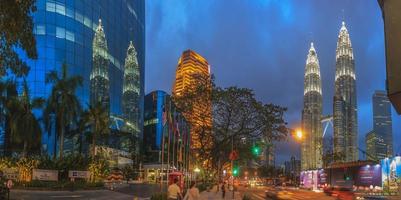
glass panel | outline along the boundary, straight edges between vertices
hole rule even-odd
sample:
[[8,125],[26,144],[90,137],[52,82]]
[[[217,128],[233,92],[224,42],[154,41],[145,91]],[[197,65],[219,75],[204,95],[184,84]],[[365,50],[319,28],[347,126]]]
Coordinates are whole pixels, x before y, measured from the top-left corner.
[[46,30],[44,25],[37,25],[36,28],[36,32],[34,32],[38,35],[45,35],[46,34]]
[[56,7],[55,3],[51,2],[47,2],[46,5],[46,11],[53,12],[55,12],[56,8]]
[[74,18],[74,10],[71,8],[67,7],[66,10],[66,16],[71,17],[69,18]]
[[64,5],[56,4],[56,12],[62,15],[65,15],[65,6]]
[[60,27],[56,27],[56,37],[59,38],[65,38],[65,29]]
[[75,41],[75,36],[73,32],[67,31],[66,32],[66,39],[73,42]]
[[75,12],[75,18],[78,22],[83,23],[84,20],[83,19],[82,13],[81,15],[79,12]]
[[93,28],[91,27],[92,23],[91,20],[87,17],[85,15],[84,20],[84,25],[90,28]]

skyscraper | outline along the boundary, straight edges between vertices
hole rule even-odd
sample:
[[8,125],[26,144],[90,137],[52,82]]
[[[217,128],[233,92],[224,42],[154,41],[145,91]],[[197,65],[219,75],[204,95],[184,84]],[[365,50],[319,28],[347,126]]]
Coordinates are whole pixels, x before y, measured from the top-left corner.
[[[108,62],[109,94],[110,116],[122,116],[122,103],[124,72],[124,61],[130,41],[134,41],[139,67],[139,113],[143,112],[145,49],[145,0],[128,0],[98,0],[94,1],[76,0],[36,0],[36,12],[32,13],[38,58],[34,60],[29,59],[23,54],[19,55],[31,67],[27,78],[32,96],[46,98],[50,93],[52,85],[45,82],[46,73],[53,70],[60,71],[63,63],[67,63],[69,75],[80,75],[83,79],[83,86],[77,89],[76,94],[82,106],[86,109],[91,102],[91,78],[92,70],[96,64],[93,57],[95,54],[93,46],[94,38],[98,28],[100,18],[107,43],[107,52],[99,50],[97,57],[106,58]],[[54,133],[42,134],[42,150],[51,153],[55,144]],[[140,113],[139,127],[141,131],[143,117]]]
[[93,106],[100,102],[104,106],[109,110],[110,105],[109,92],[110,85],[109,84],[109,60],[107,56],[108,49],[107,46],[107,42],[101,21],[99,18],[99,23],[96,29],[95,34],[93,39],[92,52],[93,56],[92,57],[93,61],[92,70],[90,76],[90,104]]
[[383,138],[374,131],[370,131],[370,132],[366,134],[365,138],[366,148],[366,154],[367,152],[366,158],[367,160],[378,161],[387,157],[387,146],[385,143]]
[[335,92],[333,100],[333,113],[334,135],[334,153],[338,155],[336,162],[349,162],[358,160],[358,155],[357,138],[358,134],[357,123],[357,107],[356,84],[355,68],[353,51],[349,34],[344,22],[342,22],[342,26],[340,30],[337,43],[336,56]]
[[372,97],[373,115],[373,129],[375,133],[379,136],[384,139],[384,143],[386,144],[387,148],[387,157],[391,157],[393,153],[393,143],[392,128],[391,105],[386,93],[387,92],[378,90],[374,93]]
[[[210,67],[206,59],[197,53],[191,50],[185,50],[182,54],[178,62],[175,80],[172,91],[174,97],[182,97],[189,93],[197,91],[199,87],[205,86],[205,90],[211,90]],[[199,135],[201,132],[205,135],[211,134],[211,125],[212,121],[211,108],[211,99],[206,96],[200,95],[194,99],[192,108],[186,112],[183,113],[185,118],[188,120],[191,126],[191,149],[197,149],[201,147],[200,140],[206,137],[200,138]]]
[[137,57],[137,53],[133,44],[132,40],[127,50],[127,56],[125,60],[124,76],[123,91],[122,108],[124,117],[128,122],[132,124],[136,127],[139,127],[139,111],[140,79],[139,74],[140,76],[140,69],[138,63]]
[[319,62],[316,51],[312,42],[308,53],[306,63],[305,69],[304,84],[304,105],[302,113],[302,128],[305,135],[304,139],[301,145],[301,165],[303,170],[314,169],[322,167],[322,127],[321,123],[322,113],[322,92]]

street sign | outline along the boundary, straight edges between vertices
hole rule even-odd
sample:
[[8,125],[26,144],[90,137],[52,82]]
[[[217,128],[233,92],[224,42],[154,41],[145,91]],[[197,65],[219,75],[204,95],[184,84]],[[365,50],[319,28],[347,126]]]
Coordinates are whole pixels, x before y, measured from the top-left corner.
[[69,174],[69,178],[80,178],[89,179],[90,177],[90,172],[88,171],[84,171],[70,170],[68,174]]
[[232,160],[236,160],[238,157],[238,152],[234,150],[234,151],[231,152],[229,156],[229,159]]
[[11,189],[13,185],[13,181],[10,179],[8,180],[6,185],[8,189]]
[[56,170],[49,170],[37,169],[33,169],[33,176],[32,174],[33,180],[55,181],[58,181],[58,171]]

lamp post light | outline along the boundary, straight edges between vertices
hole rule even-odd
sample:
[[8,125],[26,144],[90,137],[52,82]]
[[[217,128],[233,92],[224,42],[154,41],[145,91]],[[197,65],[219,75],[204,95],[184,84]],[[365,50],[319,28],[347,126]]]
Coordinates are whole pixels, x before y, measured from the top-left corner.
[[300,140],[303,138],[303,134],[302,130],[298,129],[296,132],[296,137],[299,141]]
[[198,175],[200,172],[200,170],[197,166],[194,170],[195,174],[195,184],[197,181]]

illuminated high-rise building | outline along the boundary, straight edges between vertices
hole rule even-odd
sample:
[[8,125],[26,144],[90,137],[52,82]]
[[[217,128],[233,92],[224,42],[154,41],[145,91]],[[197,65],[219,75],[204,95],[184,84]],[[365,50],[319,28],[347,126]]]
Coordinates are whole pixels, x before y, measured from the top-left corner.
[[365,137],[366,151],[366,159],[369,160],[378,161],[387,157],[387,146],[383,138],[374,131],[373,130],[369,132],[368,132]]
[[109,81],[109,59],[107,56],[108,49],[107,46],[107,42],[101,21],[99,18],[99,23],[96,29],[95,34],[93,39],[92,54],[93,63],[92,70],[90,76],[90,104],[94,106],[95,104],[100,103],[108,109],[109,109],[110,105],[109,88],[110,88]]
[[306,63],[305,69],[304,84],[304,105],[302,115],[302,128],[305,136],[301,146],[301,166],[303,170],[322,168],[322,127],[321,123],[322,113],[322,92],[320,71],[319,62],[316,51],[312,42],[308,53]]
[[139,111],[140,79],[139,75],[140,73],[140,69],[138,64],[137,55],[136,49],[131,41],[127,50],[127,56],[125,60],[123,89],[122,106],[123,114],[126,121],[127,121],[135,127],[139,127]]
[[386,157],[392,157],[393,155],[393,142],[392,125],[391,108],[391,104],[389,99],[388,99],[386,91],[381,91],[379,90],[374,93],[372,97],[373,119],[373,129],[375,133],[383,139],[385,144],[387,148]]
[[355,68],[353,51],[349,34],[344,22],[342,22],[342,26],[340,30],[337,43],[336,56],[335,92],[333,104],[333,114],[334,136],[334,154],[338,155],[336,162],[343,162],[358,161],[358,154],[357,139],[358,135],[357,122],[357,107],[356,84]]
[[[206,86],[206,90],[211,90],[211,86],[210,67],[206,59],[197,53],[191,50],[185,50],[182,54],[178,62],[175,80],[172,91],[174,97],[181,97],[188,93],[194,92],[200,87]],[[202,132],[207,133],[205,135],[211,134],[211,125],[212,121],[211,108],[211,100],[206,95],[198,98],[192,103],[193,105],[190,111],[183,113],[185,118],[188,120],[191,126],[191,148],[196,149],[200,147],[200,142],[199,133]],[[178,104],[177,107],[181,107]]]

